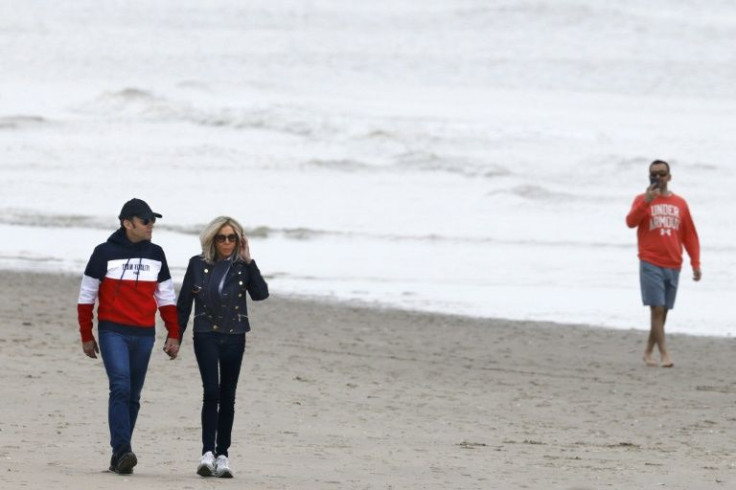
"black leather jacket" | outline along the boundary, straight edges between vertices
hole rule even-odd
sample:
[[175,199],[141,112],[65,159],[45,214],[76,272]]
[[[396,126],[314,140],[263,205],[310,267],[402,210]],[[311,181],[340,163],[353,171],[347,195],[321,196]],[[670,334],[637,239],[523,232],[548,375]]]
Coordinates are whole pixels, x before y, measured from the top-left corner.
[[197,333],[202,332],[217,332],[231,334],[241,334],[250,331],[246,300],[246,290],[254,301],[265,300],[269,295],[268,286],[253,259],[249,265],[240,259],[232,263],[225,277],[221,293],[216,292],[218,285],[211,281],[214,264],[208,264],[200,254],[191,258],[182,284],[177,303],[178,317],[180,332],[182,338],[188,322],[193,301],[195,305],[193,331]]

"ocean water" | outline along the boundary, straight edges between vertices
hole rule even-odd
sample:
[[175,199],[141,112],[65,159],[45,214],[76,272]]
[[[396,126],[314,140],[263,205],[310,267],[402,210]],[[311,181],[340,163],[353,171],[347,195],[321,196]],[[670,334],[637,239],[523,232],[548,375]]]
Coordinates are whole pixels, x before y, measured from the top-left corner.
[[728,337],[736,334],[736,313],[733,306],[736,276],[736,231],[728,218],[734,209],[729,192],[736,183],[733,136],[736,132],[736,8],[731,1],[710,1],[707,9],[693,0],[641,2],[456,0],[351,2],[295,0],[193,2],[189,0],[37,2],[0,1],[0,267],[81,273],[92,248],[114,230],[121,204],[133,196],[143,198],[165,217],[157,223],[153,240],[165,247],[175,279],[181,280],[188,258],[199,251],[197,234],[212,217],[228,213],[242,222],[250,235],[252,252],[275,292],[475,316],[577,323],[620,328],[648,329],[648,312],[640,303],[635,233],[623,221],[635,196],[647,186],[647,163],[659,157],[672,164],[671,189],[688,200],[701,237],[704,280],[692,282],[686,258],[677,305],[668,320],[668,331]]

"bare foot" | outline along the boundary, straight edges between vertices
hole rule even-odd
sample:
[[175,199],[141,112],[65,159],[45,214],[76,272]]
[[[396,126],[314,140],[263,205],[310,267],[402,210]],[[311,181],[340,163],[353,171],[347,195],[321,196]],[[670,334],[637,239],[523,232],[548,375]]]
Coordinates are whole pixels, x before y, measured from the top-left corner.
[[650,353],[645,352],[643,358],[643,359],[645,363],[648,367],[656,367],[659,365],[658,364],[652,356],[652,354]]
[[674,366],[674,364],[670,358],[669,355],[666,354],[662,356],[661,361],[661,367],[666,368],[670,368]]

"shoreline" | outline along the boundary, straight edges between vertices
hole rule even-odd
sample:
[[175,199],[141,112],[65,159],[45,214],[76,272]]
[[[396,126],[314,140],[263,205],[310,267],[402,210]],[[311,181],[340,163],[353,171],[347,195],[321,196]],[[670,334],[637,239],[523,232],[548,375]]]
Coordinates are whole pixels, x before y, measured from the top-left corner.
[[[595,328],[648,331],[649,314],[646,308],[641,304],[637,272],[632,269],[630,277],[634,282],[628,285],[624,295],[621,288],[615,288],[613,295],[607,298],[611,304],[602,309],[594,304],[607,294],[586,294],[585,288],[553,292],[533,287],[528,290],[513,284],[507,290],[500,286],[487,291],[492,299],[486,302],[486,297],[475,302],[487,305],[479,309],[468,308],[467,304],[455,303],[452,295],[432,301],[430,297],[421,296],[421,301],[416,303],[404,299],[402,293],[398,292],[390,297],[369,294],[370,286],[360,287],[361,293],[355,294],[347,293],[344,289],[333,291],[323,288],[325,280],[316,279],[316,284],[303,284],[302,289],[283,292],[283,296],[330,304],[335,302],[341,305],[473,318],[480,320],[543,323],[566,325],[571,324]],[[719,306],[728,302],[728,291],[707,289],[686,281],[681,287],[682,296],[679,300],[667,326],[668,335],[680,334],[721,338],[736,338],[736,328],[732,320]],[[49,256],[20,262],[13,256],[0,261],[0,271],[31,272],[80,276],[88,258],[87,250],[83,260],[63,263],[58,270],[53,270],[54,264],[59,260]],[[508,291],[525,291],[533,296],[538,295],[547,300],[525,302],[530,306],[526,308],[511,295],[509,303],[516,304],[510,311],[502,309]],[[175,284],[180,285],[186,267],[171,267],[172,257],[168,257]],[[191,256],[190,249],[185,255],[177,258],[172,262],[185,265]],[[452,304],[450,311],[435,307],[445,300]],[[35,239],[35,232],[41,229],[31,229],[30,241],[42,242],[41,238]],[[314,288],[321,293],[309,295],[301,293]],[[71,233],[62,239],[79,241],[79,237],[73,237]],[[168,243],[163,237],[159,244]],[[497,304],[502,311],[493,309]],[[593,303],[585,303],[594,297]],[[552,306],[544,302],[553,301]],[[708,311],[704,318],[702,311]],[[11,230],[15,233],[21,230]]]
[[[732,371],[736,342],[733,338],[667,334],[675,365],[674,369],[646,368],[641,359],[647,332],[565,324],[485,319],[399,310],[275,295],[262,303],[248,302],[252,325],[237,397],[231,461],[236,478],[215,483],[229,487],[324,489],[329,488],[508,488],[551,489],[726,488],[736,482],[736,419],[733,415],[736,392]],[[79,276],[2,270],[0,305],[6,331],[0,342],[2,360],[0,469],[9,487],[115,488],[123,477],[130,489],[199,487],[205,483],[194,472],[199,455],[199,417],[201,386],[188,330],[179,360],[168,361],[160,350],[165,329],[159,328],[133,444],[140,461],[133,476],[107,474],[109,455],[106,415],[107,380],[100,361],[85,358],[80,349],[76,314]]]

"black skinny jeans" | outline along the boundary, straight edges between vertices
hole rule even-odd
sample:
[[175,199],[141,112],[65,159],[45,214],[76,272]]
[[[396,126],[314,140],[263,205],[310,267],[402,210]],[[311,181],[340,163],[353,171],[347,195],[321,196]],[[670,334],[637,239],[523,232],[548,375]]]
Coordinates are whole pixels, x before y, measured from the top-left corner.
[[203,384],[203,404],[201,413],[203,453],[211,450],[216,456],[221,455],[228,456],[234,417],[234,409],[236,390],[246,343],[245,334],[227,334],[212,332],[194,333],[194,349]]

